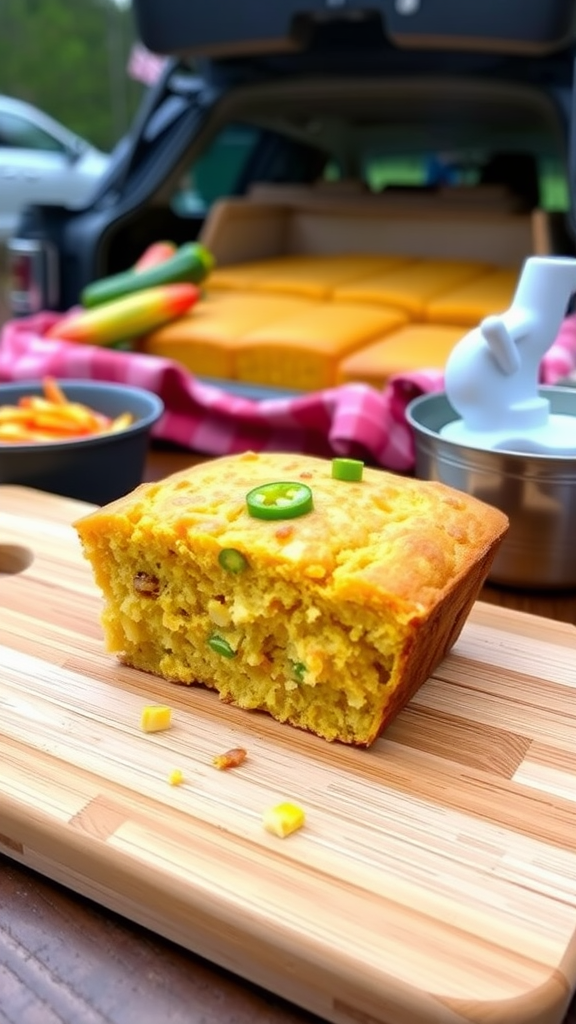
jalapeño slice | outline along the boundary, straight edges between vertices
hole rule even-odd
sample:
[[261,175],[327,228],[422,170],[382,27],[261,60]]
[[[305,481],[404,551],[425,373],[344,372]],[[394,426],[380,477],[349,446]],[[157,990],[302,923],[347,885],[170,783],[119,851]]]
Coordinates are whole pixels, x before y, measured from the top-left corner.
[[332,461],[332,477],[338,480],[350,482],[362,481],[364,463],[360,460],[348,458],[334,458]]
[[236,652],[224,638],[217,634],[212,634],[207,641],[208,646],[216,653],[226,658],[230,659],[236,657]]
[[246,498],[247,509],[250,515],[256,518],[274,520],[296,518],[313,510],[313,497],[311,489],[305,484],[300,482],[280,481],[264,484],[256,487],[247,493]]
[[219,552],[218,561],[221,567],[229,573],[238,574],[246,570],[248,566],[247,560],[241,552],[234,548],[224,548]]
[[299,683],[303,682],[307,670],[306,665],[302,662],[291,662],[290,666],[293,678]]

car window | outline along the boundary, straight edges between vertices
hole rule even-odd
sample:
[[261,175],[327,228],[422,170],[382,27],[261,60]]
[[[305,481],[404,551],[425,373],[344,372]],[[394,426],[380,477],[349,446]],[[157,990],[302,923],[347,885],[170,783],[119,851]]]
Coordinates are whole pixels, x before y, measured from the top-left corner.
[[59,140],[26,118],[21,116],[0,111],[0,145],[12,148],[21,148],[64,153],[66,149]]
[[390,188],[474,187],[480,185],[499,185],[529,209],[540,207],[549,211],[565,211],[570,207],[566,165],[551,139],[546,139],[530,150],[521,147],[500,149],[502,138],[497,136],[497,145],[481,137],[454,149],[427,149],[429,132],[422,131],[410,149],[395,148],[387,124],[361,113],[348,118],[318,117],[312,120],[301,115],[261,118],[229,125],[220,131],[182,178],[172,201],[172,207],[177,214],[204,216],[217,198],[242,194],[254,183],[310,183],[322,181],[353,180],[374,194]]
[[560,160],[551,157],[540,162],[541,178],[541,207],[548,211],[558,211],[567,212],[570,207],[570,192],[567,172],[565,167]]
[[243,195],[253,184],[262,182],[284,184],[308,183],[321,177],[328,157],[324,150],[290,133],[265,125],[239,123],[229,125],[219,133],[185,174],[172,201],[172,208],[179,214],[205,214],[217,199],[227,196]]
[[[550,157],[537,159],[530,154],[516,153],[430,153],[392,157],[375,152],[365,154],[362,164],[362,177],[372,191],[380,191],[386,187],[435,186],[440,185],[474,186],[483,183],[502,184],[526,199],[528,206],[539,206],[548,211],[567,211],[569,207],[569,192],[566,170],[560,160]],[[331,175],[337,177],[337,168],[332,164]]]
[[372,191],[378,191],[390,186],[424,186],[442,184],[472,184],[470,172],[460,166],[447,155],[431,153],[416,156],[412,154],[398,157],[383,156],[376,153],[364,155],[362,176]]
[[236,194],[245,169],[261,138],[261,131],[256,127],[245,125],[231,125],[217,135],[211,144],[184,175],[172,201],[173,210],[182,215],[205,214],[216,200],[225,196]]

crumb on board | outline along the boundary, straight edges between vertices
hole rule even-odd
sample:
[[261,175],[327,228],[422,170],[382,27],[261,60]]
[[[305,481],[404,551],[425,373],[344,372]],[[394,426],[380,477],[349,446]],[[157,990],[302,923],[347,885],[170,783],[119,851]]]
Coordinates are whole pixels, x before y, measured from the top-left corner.
[[149,733],[167,730],[171,726],[172,710],[169,706],[159,705],[147,705],[142,709],[140,723],[142,731]]
[[179,769],[173,769],[168,773],[167,779],[168,783],[172,786],[177,786],[181,785],[185,781],[184,777],[184,773]]
[[223,753],[214,757],[212,762],[215,767],[220,770],[228,770],[239,766],[246,760],[247,752],[244,748],[233,748]]
[[287,802],[282,802],[264,811],[262,822],[265,830],[282,838],[287,836],[301,828],[305,823],[305,813],[303,809],[295,804]]

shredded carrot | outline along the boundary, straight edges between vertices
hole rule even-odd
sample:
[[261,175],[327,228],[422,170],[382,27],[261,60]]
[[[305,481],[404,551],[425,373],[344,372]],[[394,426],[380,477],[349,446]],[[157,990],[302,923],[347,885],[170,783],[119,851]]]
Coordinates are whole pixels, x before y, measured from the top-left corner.
[[132,423],[133,419],[132,415],[129,413],[123,413],[111,421],[107,429],[110,432],[118,432],[127,428]]
[[66,397],[56,380],[52,377],[46,377],[43,381],[43,389],[46,399],[56,405],[66,405],[67,401]]
[[16,405],[7,405],[0,407],[0,444],[47,443],[81,438],[96,434],[120,432],[133,423],[133,414],[123,413],[116,417],[110,417],[96,411],[81,403],[69,400],[60,386],[52,377],[45,377],[42,382],[43,395],[23,395]]

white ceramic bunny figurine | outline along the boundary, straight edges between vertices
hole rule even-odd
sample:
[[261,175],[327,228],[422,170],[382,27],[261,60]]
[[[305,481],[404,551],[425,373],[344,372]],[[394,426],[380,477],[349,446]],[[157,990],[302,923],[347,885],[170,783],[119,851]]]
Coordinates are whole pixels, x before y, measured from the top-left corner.
[[503,313],[486,317],[479,326],[468,333],[452,350],[445,369],[445,390],[450,403],[461,418],[445,426],[440,433],[451,440],[476,447],[563,454],[576,451],[576,417],[550,416],[549,401],[538,394],[539,369],[542,358],[557,336],[571,296],[576,290],[576,259],[555,257],[530,257],[525,262],[511,307]]

